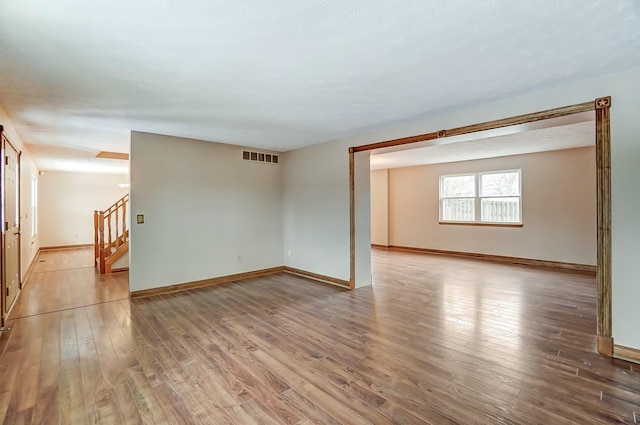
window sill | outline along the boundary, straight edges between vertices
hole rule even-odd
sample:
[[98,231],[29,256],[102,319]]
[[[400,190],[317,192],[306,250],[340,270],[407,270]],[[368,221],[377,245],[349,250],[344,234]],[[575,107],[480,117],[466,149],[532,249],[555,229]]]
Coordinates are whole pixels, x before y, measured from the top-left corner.
[[439,225],[453,225],[472,226],[495,227],[501,227],[520,228],[524,227],[522,223],[493,223],[471,222],[459,222],[443,221],[439,221]]

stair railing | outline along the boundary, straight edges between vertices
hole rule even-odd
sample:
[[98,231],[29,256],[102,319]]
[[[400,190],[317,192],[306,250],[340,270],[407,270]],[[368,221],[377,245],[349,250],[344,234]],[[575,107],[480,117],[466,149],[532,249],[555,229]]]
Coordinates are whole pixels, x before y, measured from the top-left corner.
[[129,199],[129,194],[126,194],[107,209],[103,211],[94,210],[94,265],[98,267],[101,274],[108,272],[110,268],[109,258],[117,254],[119,249],[128,246],[128,240],[129,232],[127,228],[127,206]]

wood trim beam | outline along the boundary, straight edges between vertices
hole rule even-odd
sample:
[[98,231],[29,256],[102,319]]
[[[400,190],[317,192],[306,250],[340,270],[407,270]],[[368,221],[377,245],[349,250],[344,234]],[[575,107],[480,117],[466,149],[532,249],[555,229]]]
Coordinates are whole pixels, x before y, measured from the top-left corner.
[[611,97],[595,99],[596,121],[596,143],[597,203],[597,261],[598,265],[596,278],[597,284],[597,321],[598,351],[603,355],[611,356],[613,351],[610,343],[599,344],[612,336],[612,315],[611,308],[612,304],[611,295],[612,282],[611,277],[611,188],[610,133],[610,115]]
[[291,274],[308,278],[324,283],[345,288],[350,289],[350,282],[345,280],[335,278],[295,268],[287,266],[284,267],[284,272]]
[[354,290],[355,286],[355,161],[353,148],[349,148],[349,203],[350,225],[350,272],[349,287]]
[[89,247],[93,247],[95,245],[91,244],[77,244],[73,245],[53,246],[40,247],[40,251],[55,250],[72,249]]
[[382,249],[413,252],[426,254],[447,256],[464,258],[503,263],[540,267],[545,267],[584,272],[592,273],[596,273],[596,266],[584,264],[561,262],[547,260],[531,259],[525,258],[465,252],[410,247],[391,245]]
[[628,347],[615,344],[613,344],[612,348],[613,356],[620,359],[640,364],[640,350]]
[[432,132],[408,137],[395,139],[363,145],[351,148],[354,152],[358,152],[371,150],[383,148],[392,147],[421,142],[431,140],[438,139],[438,132]]
[[33,257],[25,275],[24,279],[22,283],[22,287],[23,289],[26,285],[30,276],[33,272],[33,270],[35,267],[37,263],[38,258],[42,249],[43,248],[39,248],[37,252],[34,257]]
[[389,245],[373,244],[372,242],[371,247],[374,248],[387,250],[389,249]]
[[355,152],[391,147],[448,137],[455,136],[500,128],[555,118],[593,110],[595,109],[595,103],[592,101],[536,112],[465,126],[407,137],[379,142],[358,146],[351,148]]
[[597,335],[597,351],[601,354],[610,357],[612,357],[614,353],[614,348],[613,350],[614,344],[612,337],[601,336]]
[[448,130],[442,130],[443,134],[439,137],[448,137],[495,129],[505,127],[561,117],[574,114],[594,110],[594,101],[589,101],[582,103],[531,113],[490,121],[482,123],[459,127]]
[[129,267],[127,266],[123,267],[112,268],[110,269],[110,273],[117,273],[122,272],[129,271]]
[[147,297],[165,294],[221,284],[258,277],[275,274],[283,272],[308,278],[321,282],[344,288],[350,288],[350,282],[343,280],[287,266],[276,267],[247,272],[190,282],[130,292],[130,299]]
[[198,288],[215,285],[233,282],[234,281],[247,279],[274,274],[285,271],[283,266],[264,269],[213,278],[161,287],[135,291],[130,292],[130,299],[147,297],[175,292]]

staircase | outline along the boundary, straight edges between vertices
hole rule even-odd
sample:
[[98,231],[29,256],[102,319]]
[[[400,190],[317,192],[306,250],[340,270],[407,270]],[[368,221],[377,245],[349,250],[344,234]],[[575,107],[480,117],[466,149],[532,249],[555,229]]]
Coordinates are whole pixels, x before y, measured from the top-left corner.
[[129,199],[129,193],[121,198],[104,211],[94,211],[94,264],[98,269],[100,274],[107,274],[116,271],[125,270],[129,268],[111,269],[116,261],[128,252],[129,244],[129,231],[127,227],[128,220],[127,211],[127,206]]

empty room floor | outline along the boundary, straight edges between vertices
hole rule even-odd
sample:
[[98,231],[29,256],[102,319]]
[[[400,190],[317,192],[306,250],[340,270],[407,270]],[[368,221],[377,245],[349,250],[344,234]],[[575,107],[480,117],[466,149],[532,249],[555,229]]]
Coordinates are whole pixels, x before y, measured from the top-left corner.
[[120,272],[107,275],[98,274],[94,265],[93,255],[94,247],[78,247],[73,248],[41,250],[34,262],[33,268],[27,278],[20,296],[10,314],[11,319],[35,315],[129,298],[128,276],[128,272]]
[[[287,274],[279,274],[182,292],[134,300],[122,299],[30,314],[13,320],[0,361],[0,416],[4,423],[139,424],[585,424],[636,423],[640,418],[640,366],[601,357],[595,351],[596,293],[593,275],[412,253],[373,250],[373,286],[350,291]],[[52,279],[29,279],[26,290],[43,293],[65,282]]]

